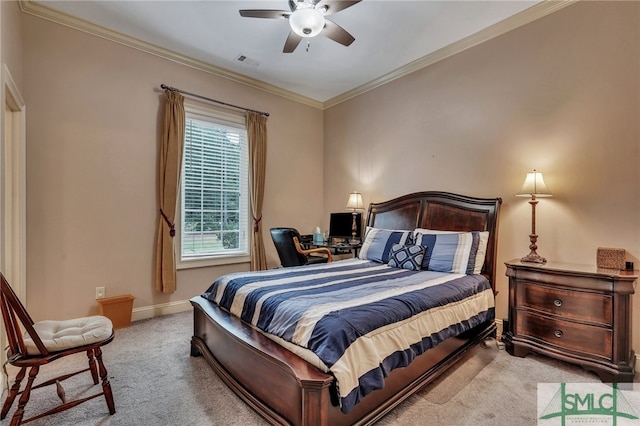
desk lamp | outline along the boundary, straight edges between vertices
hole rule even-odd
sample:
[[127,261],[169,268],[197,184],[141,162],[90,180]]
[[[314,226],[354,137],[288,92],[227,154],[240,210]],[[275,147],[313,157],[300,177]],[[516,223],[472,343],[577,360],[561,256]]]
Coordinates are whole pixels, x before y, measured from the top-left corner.
[[357,226],[356,219],[358,210],[363,210],[363,202],[361,193],[354,191],[349,196],[348,202],[345,209],[352,210],[353,219],[352,224],[352,237],[349,244],[358,244],[360,241],[356,238]]
[[542,174],[538,172],[534,169],[532,173],[528,173],[524,183],[520,191],[515,195],[519,197],[531,197],[530,203],[532,208],[532,228],[530,236],[530,253],[521,259],[522,262],[542,263],[546,263],[546,259],[543,257],[537,254],[537,237],[535,227],[536,222],[535,217],[535,209],[538,202],[537,197],[551,197],[552,195],[549,191],[544,182]]

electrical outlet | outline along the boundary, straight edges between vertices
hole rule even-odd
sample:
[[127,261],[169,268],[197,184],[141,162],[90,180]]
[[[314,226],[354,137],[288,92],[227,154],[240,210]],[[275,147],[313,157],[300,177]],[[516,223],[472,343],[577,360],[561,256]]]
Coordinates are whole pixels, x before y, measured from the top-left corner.
[[104,286],[100,287],[96,287],[95,292],[96,290],[96,299],[98,299],[105,298],[106,294],[106,290]]

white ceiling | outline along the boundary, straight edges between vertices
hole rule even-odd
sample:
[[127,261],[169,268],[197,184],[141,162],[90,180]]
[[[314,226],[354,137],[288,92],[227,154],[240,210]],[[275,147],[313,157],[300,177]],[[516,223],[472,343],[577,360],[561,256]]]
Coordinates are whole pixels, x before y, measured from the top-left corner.
[[[298,95],[321,104],[390,77],[436,53],[456,44],[466,47],[483,40],[477,34],[485,34],[484,40],[498,34],[487,31],[501,25],[509,30],[505,23],[520,17],[520,25],[540,16],[539,7],[544,5],[538,0],[411,1],[389,0],[366,0],[328,17],[353,35],[356,40],[347,48],[321,35],[310,40],[309,51],[304,40],[292,54],[281,53],[289,30],[288,20],[246,18],[239,16],[238,9],[270,9],[289,10],[287,0],[184,1],[22,0],[23,10],[37,15],[49,9],[57,10],[56,19],[81,18],[85,30],[93,24],[126,36],[127,40],[138,40],[215,67]],[[257,66],[240,63],[236,59],[241,54],[256,62]],[[524,22],[523,15],[530,15]]]

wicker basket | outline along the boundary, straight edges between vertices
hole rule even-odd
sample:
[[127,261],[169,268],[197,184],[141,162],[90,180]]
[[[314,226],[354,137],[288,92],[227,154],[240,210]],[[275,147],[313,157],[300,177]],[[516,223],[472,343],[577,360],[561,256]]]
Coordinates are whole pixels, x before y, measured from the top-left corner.
[[599,268],[614,269],[621,270],[625,268],[626,253],[625,249],[619,248],[613,248],[599,247],[597,250],[597,267]]

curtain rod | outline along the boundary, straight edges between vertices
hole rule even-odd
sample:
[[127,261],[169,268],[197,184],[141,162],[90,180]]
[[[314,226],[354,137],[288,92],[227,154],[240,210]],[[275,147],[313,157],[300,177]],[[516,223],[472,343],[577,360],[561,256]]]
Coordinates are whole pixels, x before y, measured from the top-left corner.
[[164,90],[172,91],[176,92],[208,101],[223,105],[225,106],[242,110],[249,112],[254,112],[269,117],[270,113],[255,110],[238,106],[206,97],[169,86],[165,85],[166,84],[161,84],[161,88]]

